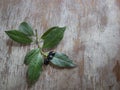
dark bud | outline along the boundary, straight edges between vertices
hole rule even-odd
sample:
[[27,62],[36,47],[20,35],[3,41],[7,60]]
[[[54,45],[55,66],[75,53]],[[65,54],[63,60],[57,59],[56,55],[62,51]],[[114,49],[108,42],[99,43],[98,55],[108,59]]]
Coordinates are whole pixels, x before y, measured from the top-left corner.
[[47,65],[49,64],[50,60],[52,60],[53,56],[54,58],[55,52],[54,51],[50,51],[48,54],[47,58],[44,60],[44,64]]
[[47,58],[44,60],[44,64],[47,65],[49,64],[49,60]]
[[50,51],[49,54],[50,55],[54,56],[55,54],[55,52],[54,51]]
[[48,60],[52,60],[53,56],[54,58],[55,52],[54,51],[50,51],[47,57]]

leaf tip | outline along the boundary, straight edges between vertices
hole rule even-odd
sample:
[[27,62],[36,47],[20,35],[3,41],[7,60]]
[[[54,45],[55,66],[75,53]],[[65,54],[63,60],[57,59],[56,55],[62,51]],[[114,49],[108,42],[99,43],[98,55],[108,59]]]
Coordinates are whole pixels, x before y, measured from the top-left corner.
[[25,24],[23,23],[27,24],[28,23],[24,21],[19,24]]
[[8,31],[5,31],[6,34]]
[[65,26],[60,28],[63,29],[61,30],[65,31],[67,27]]
[[75,64],[73,64],[72,67],[73,68],[77,67],[77,65]]

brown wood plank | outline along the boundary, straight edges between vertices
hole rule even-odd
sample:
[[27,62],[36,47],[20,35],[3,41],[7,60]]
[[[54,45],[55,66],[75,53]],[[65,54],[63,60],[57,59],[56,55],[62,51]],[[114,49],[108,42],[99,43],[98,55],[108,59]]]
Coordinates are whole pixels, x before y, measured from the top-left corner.
[[[120,0],[0,0],[0,90],[120,90]],[[77,63],[78,67],[74,69],[59,69],[54,67],[48,66],[45,68],[37,83],[33,87],[29,89],[27,88],[26,77],[26,73],[27,67],[23,63],[24,57],[27,51],[35,47],[35,45],[27,46],[22,46],[8,39],[7,35],[3,31],[18,28],[18,26],[22,21],[26,21],[30,23],[36,29],[38,29],[40,35],[44,32],[50,27],[58,25],[59,26],[67,26],[67,30],[66,30],[64,38],[60,44],[55,50],[66,53],[72,59]]]

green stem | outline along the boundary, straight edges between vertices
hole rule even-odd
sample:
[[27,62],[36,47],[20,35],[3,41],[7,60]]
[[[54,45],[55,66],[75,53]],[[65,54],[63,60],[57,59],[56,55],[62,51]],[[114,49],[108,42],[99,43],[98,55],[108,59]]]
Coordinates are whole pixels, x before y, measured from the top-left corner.
[[38,36],[37,29],[35,29],[36,37],[36,44],[39,46],[37,47],[41,49],[40,45],[39,44],[39,40]]
[[36,28],[35,30],[36,36],[36,44],[40,50],[41,54],[45,56],[46,57],[47,57],[47,53],[43,52],[41,47],[39,43],[40,43],[40,41],[38,37],[38,33]]

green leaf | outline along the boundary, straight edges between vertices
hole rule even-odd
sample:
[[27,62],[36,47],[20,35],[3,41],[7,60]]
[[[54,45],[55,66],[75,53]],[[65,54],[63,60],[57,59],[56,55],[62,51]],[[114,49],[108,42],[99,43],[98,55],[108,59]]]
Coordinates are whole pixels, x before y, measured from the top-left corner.
[[64,30],[65,32],[66,27],[60,27],[54,26],[56,27],[53,27],[49,29],[47,30],[49,31],[47,31],[43,34],[41,38],[44,40],[43,47],[41,48],[45,49],[49,49],[53,48],[59,44],[62,39],[64,35]]
[[26,22],[22,22],[19,26],[19,31],[20,31],[29,36],[33,36],[34,35],[32,27]]
[[35,59],[37,54],[41,51],[40,50],[39,48],[35,49],[34,49],[27,53],[24,60],[24,64],[28,65],[31,61]]
[[38,54],[37,52],[34,58],[30,63],[28,67],[27,76],[28,80],[28,84],[30,84],[30,85],[35,83],[39,78],[39,76],[40,76],[42,72],[43,58],[40,52]]
[[76,63],[75,65],[71,59],[69,59],[69,57],[62,53],[60,53],[56,52],[55,56],[53,58],[50,62],[55,65],[59,67],[75,67],[76,65]]
[[25,44],[29,44],[33,41],[23,33],[19,31],[15,30],[11,30],[9,31],[5,31],[6,34],[13,40],[19,43]]
[[50,32],[54,29],[59,28],[58,26],[53,26],[55,27],[52,27],[49,29],[43,34],[41,38],[44,39],[49,33]]

